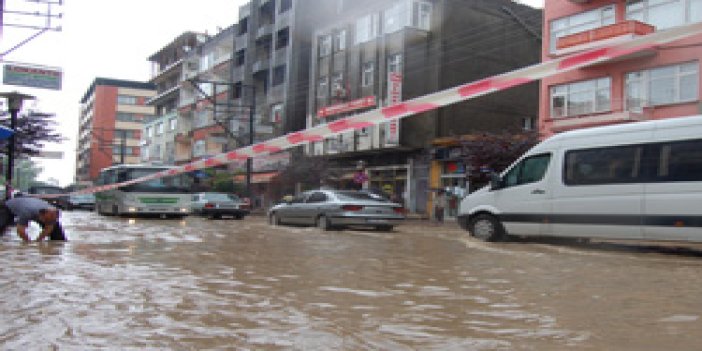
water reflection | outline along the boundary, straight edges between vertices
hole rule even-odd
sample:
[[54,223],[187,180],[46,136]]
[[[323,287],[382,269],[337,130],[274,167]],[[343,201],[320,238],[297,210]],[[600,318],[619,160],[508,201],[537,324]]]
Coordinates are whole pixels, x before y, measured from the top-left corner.
[[415,350],[612,349],[656,349],[674,345],[676,349],[695,349],[702,338],[700,315],[702,308],[698,285],[702,264],[699,258],[632,253],[547,243],[489,244],[474,241],[453,227],[440,230],[407,224],[394,233],[357,231],[322,232],[314,228],[270,227],[255,216],[244,221],[210,221],[194,218],[183,221],[109,218],[69,212],[64,221],[73,241],[60,244],[21,245],[13,241],[0,243],[0,294],[0,343],[3,349],[114,349]]

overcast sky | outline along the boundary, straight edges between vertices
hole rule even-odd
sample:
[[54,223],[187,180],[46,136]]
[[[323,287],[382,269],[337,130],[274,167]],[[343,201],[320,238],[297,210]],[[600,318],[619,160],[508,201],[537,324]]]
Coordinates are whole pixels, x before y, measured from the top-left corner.
[[[38,102],[25,104],[30,107],[34,104],[43,111],[56,113],[60,131],[68,140],[60,145],[48,145],[47,150],[65,152],[63,160],[40,160],[44,171],[39,178],[43,180],[55,178],[64,186],[72,183],[74,174],[77,125],[79,114],[80,100],[96,76],[100,77],[147,81],[150,77],[150,65],[147,58],[184,31],[208,32],[213,33],[234,23],[238,17],[238,7],[248,2],[243,0],[208,0],[190,1],[158,0],[64,0],[64,5],[56,9],[63,13],[63,18],[56,22],[64,29],[60,32],[47,32],[6,56],[3,60],[59,67],[63,69],[63,88],[60,92],[2,85],[1,92],[16,91],[37,96]],[[37,31],[5,27],[0,44],[3,53]],[[25,0],[5,0],[7,10],[15,10],[28,6]],[[5,23],[18,22],[29,23],[30,19],[6,15]],[[543,0],[524,0],[520,2],[542,8]]]

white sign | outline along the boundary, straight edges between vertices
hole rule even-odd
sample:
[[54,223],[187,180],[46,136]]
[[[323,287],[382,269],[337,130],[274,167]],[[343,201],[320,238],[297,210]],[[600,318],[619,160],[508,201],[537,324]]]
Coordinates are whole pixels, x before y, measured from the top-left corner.
[[[388,105],[391,106],[400,103],[402,100],[402,74],[395,72],[389,72],[388,77]],[[385,146],[399,146],[400,140],[400,123],[398,120],[394,120],[385,124]]]

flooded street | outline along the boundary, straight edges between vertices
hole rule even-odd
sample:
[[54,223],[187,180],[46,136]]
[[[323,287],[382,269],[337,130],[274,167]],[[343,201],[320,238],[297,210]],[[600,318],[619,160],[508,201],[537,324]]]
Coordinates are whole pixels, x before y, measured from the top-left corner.
[[357,230],[323,232],[315,228],[268,226],[263,217],[215,221],[192,217],[182,220],[132,219],[101,217],[91,213],[71,212],[63,216],[70,243],[21,244],[14,233],[0,239],[0,350],[82,350],[95,349],[206,350],[626,350],[698,350],[702,342],[702,250],[692,245],[684,249],[636,247],[630,244],[557,244],[540,241],[492,244],[475,241],[452,223],[439,228],[420,222],[407,222],[391,233]]

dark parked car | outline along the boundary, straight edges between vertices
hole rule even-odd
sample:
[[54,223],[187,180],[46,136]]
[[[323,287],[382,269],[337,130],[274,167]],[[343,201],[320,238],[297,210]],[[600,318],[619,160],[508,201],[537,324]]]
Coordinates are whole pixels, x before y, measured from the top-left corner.
[[235,195],[223,193],[206,192],[193,195],[191,205],[192,213],[214,218],[219,218],[225,216],[230,216],[236,219],[242,219],[250,213],[244,201]]
[[324,230],[328,230],[335,227],[358,226],[373,227],[379,230],[389,231],[404,220],[404,209],[400,204],[392,202],[379,195],[363,191],[329,190],[316,190],[303,193],[294,199],[290,199],[271,208],[268,213],[270,223],[274,225],[289,224],[315,225]]
[[68,209],[82,209],[92,211],[95,207],[95,196],[92,194],[83,194],[79,195],[73,195],[69,196],[68,203]]
[[41,195],[58,195],[58,196],[47,197],[47,198],[42,197],[43,199],[59,209],[63,209],[65,210],[70,209],[69,197],[64,189],[60,187],[56,186],[50,186],[46,185],[44,186],[34,186],[29,188],[27,192],[30,196],[36,195],[40,195],[35,197],[41,197]]

